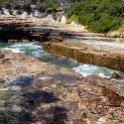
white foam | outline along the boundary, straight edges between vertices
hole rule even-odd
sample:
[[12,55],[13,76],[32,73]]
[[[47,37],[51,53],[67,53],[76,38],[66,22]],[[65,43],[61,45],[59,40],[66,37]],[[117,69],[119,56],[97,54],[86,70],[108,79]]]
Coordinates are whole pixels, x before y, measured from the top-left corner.
[[112,74],[114,71],[110,69],[104,68],[106,67],[102,67],[91,65],[85,64],[81,64],[78,66],[73,68],[74,71],[81,74],[86,77],[86,76],[95,75],[106,78],[109,78]]
[[31,42],[32,43],[17,43],[13,45],[10,46],[13,48],[18,48],[19,47],[20,48],[24,47],[28,46],[26,47],[39,48],[43,48],[35,43]]
[[[28,49],[30,50],[34,50],[34,51],[36,55],[37,56],[37,54],[38,54],[40,53],[38,53],[36,54],[36,50],[37,50],[37,52],[39,52],[40,49],[40,52],[42,50],[44,49],[40,46],[34,43],[17,43],[15,44],[14,44],[4,48],[4,49],[9,50],[15,53],[26,53],[27,48]],[[39,49],[39,50],[38,51],[37,49]]]
[[8,50],[9,50],[15,53],[23,53],[25,52],[21,52],[19,49],[7,48],[2,48]]

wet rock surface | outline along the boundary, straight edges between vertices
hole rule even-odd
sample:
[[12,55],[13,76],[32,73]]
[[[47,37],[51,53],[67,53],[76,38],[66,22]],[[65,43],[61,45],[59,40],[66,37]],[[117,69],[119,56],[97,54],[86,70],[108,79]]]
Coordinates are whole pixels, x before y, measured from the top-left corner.
[[[8,87],[12,86],[15,91],[15,95],[17,91],[21,94],[20,102],[24,104],[18,106],[14,107],[14,112],[18,113],[18,121],[22,124],[64,124],[109,124],[107,123],[114,124],[124,124],[124,94],[123,90],[124,88],[124,84],[109,80],[100,78],[96,76],[92,76],[85,78],[78,74],[68,69],[57,67],[53,65],[44,63],[38,60],[20,53],[16,54],[6,50],[0,49],[0,65],[0,74],[1,86]],[[9,97],[15,96],[14,94]],[[17,88],[19,86],[20,90]]]

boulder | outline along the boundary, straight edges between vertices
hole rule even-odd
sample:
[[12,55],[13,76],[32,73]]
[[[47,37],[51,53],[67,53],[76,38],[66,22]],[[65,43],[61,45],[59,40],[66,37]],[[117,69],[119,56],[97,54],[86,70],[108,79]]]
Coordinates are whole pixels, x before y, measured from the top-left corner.
[[29,18],[30,16],[27,12],[23,12],[20,16],[22,17],[20,18]]
[[116,79],[120,79],[122,77],[116,72],[115,72],[111,75],[110,79],[114,79],[112,78]]

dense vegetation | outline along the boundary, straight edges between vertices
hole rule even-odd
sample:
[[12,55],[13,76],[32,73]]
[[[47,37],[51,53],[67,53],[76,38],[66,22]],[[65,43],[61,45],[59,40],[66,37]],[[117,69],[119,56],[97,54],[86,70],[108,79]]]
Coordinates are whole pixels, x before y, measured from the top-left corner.
[[[24,4],[22,4],[21,0],[19,1],[21,2],[16,1],[18,2],[14,2],[14,3],[9,0],[3,0],[5,1],[1,0],[0,1],[0,7],[2,7],[2,5],[7,6],[5,7],[10,7],[10,5],[13,5],[15,10],[16,8],[17,10],[21,9],[25,9],[30,10],[32,4],[33,5],[35,3],[31,1],[33,0],[25,0]],[[35,4],[36,8],[42,10],[51,9],[52,10],[56,10],[59,6],[59,2],[56,0],[43,0],[42,2],[37,4],[36,2]]]
[[97,32],[108,32],[110,30],[118,28],[123,22],[124,24],[124,0],[84,0],[83,2],[75,3],[70,6],[68,10],[67,17],[72,20],[74,20],[81,24],[86,26],[86,27],[92,31]]
[[48,2],[46,2],[46,1],[41,3],[37,5],[37,8],[44,11],[44,10],[48,9],[46,10],[53,10],[53,11],[57,9],[59,6],[59,4],[57,0],[52,0]]
[[10,5],[10,0],[0,0],[0,8],[2,5],[6,5],[6,6]]

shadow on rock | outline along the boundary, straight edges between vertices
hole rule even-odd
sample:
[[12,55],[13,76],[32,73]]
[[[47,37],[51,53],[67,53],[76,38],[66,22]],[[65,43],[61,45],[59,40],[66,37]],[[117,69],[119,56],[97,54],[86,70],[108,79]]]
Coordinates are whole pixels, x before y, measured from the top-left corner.
[[24,96],[27,98],[28,102],[35,105],[35,104],[38,105],[41,103],[51,103],[59,101],[59,99],[52,94],[54,93],[43,91],[37,91],[33,92],[28,92],[24,93]]
[[35,116],[34,115],[35,120],[39,121],[37,122],[42,122],[42,124],[66,124],[67,118],[68,120],[67,112],[66,108],[61,106],[62,107],[58,106],[51,106],[51,107],[47,109],[42,109],[40,112],[39,110]]
[[37,91],[33,92],[27,92],[23,94],[26,99],[26,102],[30,103],[29,104],[29,108],[28,108],[31,113],[32,113],[33,123],[35,123],[39,122],[43,124],[65,124],[65,120],[66,121],[68,117],[67,116],[67,111],[65,107],[63,106],[58,106],[56,103],[61,100],[55,96],[54,95],[53,93],[44,91]]
[[20,87],[25,87],[29,86],[34,82],[34,78],[32,77],[20,77],[16,79],[11,81],[10,83],[13,85],[22,86]]
[[[53,118],[51,119],[46,120],[46,123],[49,124],[65,124],[65,120],[66,121],[68,117],[67,116],[67,110],[63,107],[55,106],[57,107],[51,107],[48,111],[48,113],[53,115]],[[48,120],[49,120],[49,121],[48,122]]]

